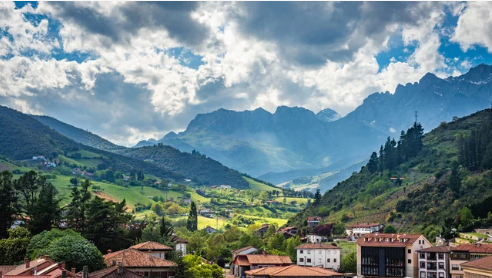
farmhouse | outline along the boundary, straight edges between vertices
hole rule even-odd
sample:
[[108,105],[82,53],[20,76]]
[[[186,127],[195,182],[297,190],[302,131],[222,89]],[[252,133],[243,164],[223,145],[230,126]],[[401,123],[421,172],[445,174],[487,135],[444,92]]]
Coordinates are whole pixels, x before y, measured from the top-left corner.
[[321,220],[321,217],[308,217],[307,220],[308,225],[310,228],[314,228],[314,227],[318,226]]
[[199,212],[201,216],[210,218],[214,218],[213,217],[214,212],[212,210],[208,209],[202,209],[204,210],[200,210],[200,212]]

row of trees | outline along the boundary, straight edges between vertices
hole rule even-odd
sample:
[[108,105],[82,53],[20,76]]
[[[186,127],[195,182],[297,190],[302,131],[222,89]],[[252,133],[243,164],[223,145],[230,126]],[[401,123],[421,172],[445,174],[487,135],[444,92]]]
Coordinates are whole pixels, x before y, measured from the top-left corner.
[[381,172],[385,170],[392,170],[400,164],[417,155],[418,152],[422,149],[423,145],[422,140],[424,136],[424,132],[423,128],[420,124],[415,122],[413,126],[407,130],[407,132],[402,131],[398,142],[388,136],[386,143],[380,147],[379,155],[375,152],[373,152],[367,165],[368,169],[371,173],[377,172]]
[[468,136],[461,134],[456,138],[459,152],[459,161],[462,166],[472,171],[484,169],[492,169],[492,119],[491,121],[492,115],[488,115],[487,119],[482,124],[479,128],[472,130],[471,134]]

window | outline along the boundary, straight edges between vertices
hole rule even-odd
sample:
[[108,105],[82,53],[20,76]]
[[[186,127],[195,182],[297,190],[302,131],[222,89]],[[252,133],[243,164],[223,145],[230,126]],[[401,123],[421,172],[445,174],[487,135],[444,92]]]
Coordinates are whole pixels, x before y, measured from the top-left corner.
[[453,264],[451,267],[452,270],[459,270],[459,265],[457,264]]
[[426,267],[425,262],[420,262],[420,268],[425,268]]
[[438,255],[438,259],[443,260],[444,258],[444,253],[439,253]]
[[411,264],[411,259],[408,259],[408,264]]
[[300,263],[301,262],[304,262],[304,258],[299,258]]
[[409,254],[411,254],[411,249],[408,249],[407,252]]
[[444,269],[444,263],[443,262],[439,262],[439,267],[438,265],[439,269]]
[[420,259],[425,259],[425,253],[420,253],[419,255]]
[[334,260],[333,258],[333,262],[336,263],[337,261],[336,257]]
[[426,277],[426,273],[424,272],[420,272],[420,278],[425,278]]
[[303,250],[300,250],[300,254],[303,254]]
[[327,262],[328,263],[330,263],[330,259],[328,257]]
[[309,257],[307,260],[307,263],[311,263],[311,259]]
[[440,278],[444,278],[444,273],[443,272],[439,272],[439,276]]

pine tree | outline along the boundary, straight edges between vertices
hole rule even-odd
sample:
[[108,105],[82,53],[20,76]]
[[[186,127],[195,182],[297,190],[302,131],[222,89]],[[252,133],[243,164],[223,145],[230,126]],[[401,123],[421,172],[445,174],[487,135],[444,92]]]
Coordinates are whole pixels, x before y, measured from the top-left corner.
[[192,232],[197,230],[198,228],[198,219],[197,210],[196,206],[194,202],[191,203],[190,211],[188,216],[187,225],[187,229]]
[[319,187],[316,191],[316,192],[314,196],[314,205],[319,205],[321,200],[321,196],[322,198]]
[[367,165],[369,172],[372,173],[376,172],[378,169],[378,157],[376,152],[373,152],[371,155],[371,156]]
[[14,222],[15,216],[17,212],[17,198],[14,189],[13,180],[13,176],[11,172],[7,171],[3,171],[0,175],[0,238],[6,238],[8,235],[8,230]]

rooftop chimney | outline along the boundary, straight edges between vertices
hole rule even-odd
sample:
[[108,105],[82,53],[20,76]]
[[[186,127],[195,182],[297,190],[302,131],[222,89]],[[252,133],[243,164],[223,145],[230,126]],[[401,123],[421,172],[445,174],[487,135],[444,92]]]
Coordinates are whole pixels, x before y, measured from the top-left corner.
[[267,254],[266,250],[263,250],[262,253],[263,255],[267,255]]
[[83,266],[83,269],[82,278],[87,278],[89,277],[88,273],[89,269],[88,271],[88,266]]
[[28,258],[24,258],[24,263],[26,268],[29,268],[30,266],[30,262]]
[[107,251],[108,254],[112,253],[112,251],[113,250],[109,249]]
[[118,271],[117,269],[118,274],[122,274],[123,273],[123,269],[122,262],[119,262],[118,265]]
[[71,269],[71,273],[74,274],[76,273],[76,268],[72,267]]

